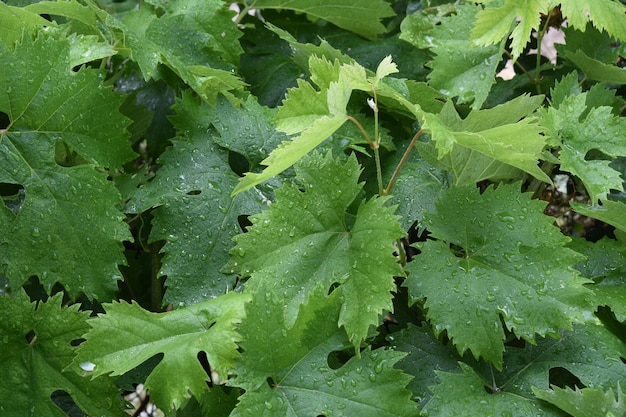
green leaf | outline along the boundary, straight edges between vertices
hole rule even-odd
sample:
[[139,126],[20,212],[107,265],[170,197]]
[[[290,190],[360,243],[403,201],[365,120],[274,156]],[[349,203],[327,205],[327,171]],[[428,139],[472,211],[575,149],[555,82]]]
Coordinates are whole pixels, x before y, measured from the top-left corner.
[[50,22],[37,14],[29,11],[22,8],[10,6],[0,1],[0,41],[12,48],[15,44],[23,39],[25,32],[32,34],[42,27],[50,25]]
[[[24,188],[24,199],[11,211],[5,205],[0,206],[2,227],[6,232],[0,240],[0,263],[5,265],[5,273],[13,288],[17,288],[31,276],[36,275],[48,290],[57,282],[61,283],[73,298],[81,291],[91,298],[110,299],[117,288],[115,280],[121,278],[117,265],[124,264],[122,240],[131,239],[122,215],[115,207],[121,198],[104,172],[97,172],[95,166],[116,168],[134,157],[126,138],[125,128],[129,121],[118,112],[121,99],[100,85],[101,81],[95,71],[84,69],[74,73],[69,66],[69,43],[41,37],[34,41],[27,38],[10,53],[0,44],[0,59],[2,66],[13,70],[0,72],[0,110],[9,116],[9,126],[0,132],[0,182],[19,185]],[[62,166],[55,159],[55,149],[68,147],[91,164]]]
[[600,205],[593,205],[591,206],[573,202],[569,203],[575,211],[583,215],[597,219],[609,224],[617,228],[622,231],[626,232],[626,207],[625,203],[606,200]]
[[166,313],[152,313],[142,309],[138,304],[117,303],[105,304],[106,313],[87,321],[91,328],[84,336],[86,341],[80,345],[74,363],[90,362],[94,364],[93,377],[108,374],[116,376],[129,371],[156,355],[163,354],[163,358],[146,379],[145,385],[154,403],[162,409],[177,408],[191,394],[199,399],[208,388],[206,381],[211,379],[198,359],[198,353],[204,352],[211,368],[222,379],[226,379],[233,368],[235,359],[239,356],[237,349],[238,336],[234,328],[244,317],[244,305],[248,297],[238,293],[230,293],[224,296]]
[[503,51],[504,45],[496,46],[475,45],[470,39],[470,32],[472,28],[474,17],[480,10],[479,6],[466,5],[457,8],[457,14],[441,19],[441,25],[436,26],[431,33],[432,45],[430,49],[437,55],[428,65],[433,69],[428,76],[430,85],[450,97],[458,97],[458,103],[472,103],[472,109],[479,109],[485,101],[492,86],[495,82],[495,73]]
[[604,199],[611,190],[623,190],[623,180],[619,172],[610,167],[610,161],[603,158],[592,159],[588,154],[591,150],[598,151],[609,157],[613,157],[626,155],[626,144],[623,139],[623,134],[626,130],[626,121],[619,117],[614,116],[610,107],[603,106],[594,108],[589,111],[586,104],[587,93],[566,96],[561,103],[547,109],[544,113],[541,123],[549,129],[551,137],[557,142],[561,142],[561,149],[559,157],[562,170],[568,171],[580,178],[594,203],[600,199]]
[[611,388],[608,392],[598,389],[585,388],[573,390],[567,387],[564,389],[554,386],[549,390],[543,390],[533,389],[534,393],[541,399],[555,405],[566,412],[573,417],[609,417],[622,416],[626,407],[624,400],[624,394],[620,388],[619,382],[617,388],[617,399]]
[[[516,60],[522,53],[531,37],[532,32],[538,30],[540,22],[540,13],[547,14],[551,6],[548,4],[552,1],[544,0],[505,0],[504,4],[496,2],[494,7],[488,7],[477,13],[477,19],[471,34],[471,39],[481,46],[487,46],[495,44],[500,44],[502,40],[511,38],[512,59]],[[580,13],[580,9],[576,11]]]
[[543,215],[544,203],[530,200],[519,192],[519,185],[503,185],[480,194],[475,187],[452,188],[443,192],[436,204],[436,214],[426,216],[426,227],[438,241],[429,240],[420,246],[422,253],[406,267],[410,275],[405,282],[413,301],[424,299],[428,317],[438,335],[445,330],[462,355],[468,348],[476,358],[481,357],[501,368],[505,334],[502,323],[518,337],[534,343],[536,334],[554,336],[559,329],[569,329],[580,314],[575,312],[574,306],[580,306],[587,292],[581,285],[587,281],[578,276],[571,267],[581,256],[562,246],[569,240],[552,225],[552,219]]
[[[564,18],[567,18],[569,25],[581,31],[584,31],[589,19],[599,31],[605,30],[610,35],[620,40],[626,40],[626,7],[618,1],[610,0],[571,0],[566,2],[561,2],[561,10]],[[586,13],[581,13],[582,9]]]
[[393,367],[405,354],[384,349],[373,350],[369,348],[339,366],[328,363],[332,352],[346,348],[346,337],[344,332],[335,325],[343,305],[336,292],[327,297],[325,288],[318,286],[313,297],[299,309],[293,324],[287,330],[282,303],[266,299],[265,293],[281,292],[275,283],[267,282],[265,288],[259,286],[246,310],[247,318],[240,328],[243,352],[236,371],[236,376],[231,383],[246,390],[232,416],[332,416],[417,416],[417,405],[410,400],[410,392],[404,388],[411,378]]
[[[158,161],[162,165],[152,181],[138,189],[126,207],[126,212],[137,213],[156,207],[149,241],[166,240],[160,274],[167,276],[165,302],[177,305],[191,304],[221,295],[233,289],[235,279],[219,271],[228,261],[233,237],[241,232],[237,216],[255,213],[265,207],[262,195],[250,193],[240,195],[233,199],[229,194],[239,179],[228,164],[228,153],[214,142],[231,140],[228,126],[233,122],[225,118],[219,121],[220,130],[224,136],[220,139],[207,135],[207,129],[212,123],[217,124],[216,117],[224,114],[224,110],[218,111],[205,102],[194,98],[188,93],[173,106],[177,114],[172,119],[175,127],[185,135],[172,141],[173,145],[162,154]],[[267,134],[268,124],[261,119],[255,121],[252,114],[240,119],[238,129],[243,132]],[[229,146],[246,146],[236,142],[251,141],[247,134]],[[255,141],[262,138],[254,136]]]
[[348,30],[367,38],[374,38],[387,31],[379,20],[395,15],[389,4],[381,0],[336,0],[331,3],[314,0],[256,0],[251,3],[250,8],[266,9],[291,10],[300,13],[305,13],[312,19],[323,19],[343,29]]
[[397,367],[410,375],[415,376],[407,386],[422,404],[426,403],[432,396],[430,388],[440,382],[437,376],[436,372],[460,372],[459,362],[460,358],[455,348],[451,346],[446,346],[436,339],[427,325],[420,327],[409,324],[407,328],[386,337],[394,350],[408,353],[408,355],[399,362]]
[[463,374],[438,372],[437,373],[442,382],[434,387],[432,399],[422,409],[431,417],[491,417],[504,416],[519,417],[534,416],[541,417],[555,415],[546,411],[535,401],[507,392],[501,392],[496,395],[488,393],[485,389],[484,382],[472,369],[469,365],[460,362]]
[[286,296],[284,316],[288,325],[292,325],[301,304],[306,303],[316,285],[323,285],[327,291],[338,284],[336,291],[342,294],[343,307],[338,324],[344,326],[352,343],[356,346],[367,336],[369,327],[378,324],[383,310],[391,310],[391,292],[396,288],[392,277],[403,274],[392,254],[394,240],[404,236],[391,207],[384,207],[385,198],[372,199],[366,202],[358,198],[362,187],[358,182],[360,171],[355,158],[351,157],[345,165],[331,158],[315,154],[296,164],[296,177],[302,185],[286,184],[276,191],[276,202],[267,210],[250,218],[253,224],[246,233],[236,237],[237,246],[232,251],[231,267],[245,276],[252,275],[246,285],[253,290],[280,276],[281,290]]
[[[477,152],[498,162],[504,163],[522,170],[545,182],[551,183],[550,179],[537,165],[538,159],[542,156],[542,152],[545,145],[545,138],[542,134],[544,130],[529,116],[541,103],[542,97],[521,96],[502,105],[489,109],[472,111],[465,119],[461,119],[451,102],[447,102],[439,115],[425,113],[423,129],[429,132],[436,145],[438,152],[437,158],[441,159],[457,146]],[[491,163],[483,157],[479,157],[483,165],[481,172],[489,172]],[[459,156],[463,159],[468,157],[466,151]]]
[[88,415],[100,415],[123,416],[121,396],[110,378],[103,378],[91,383],[85,383],[86,372],[79,367],[79,363],[70,365],[76,349],[74,341],[80,339],[88,327],[86,323],[88,312],[78,312],[78,304],[67,308],[61,306],[62,294],[57,294],[46,302],[32,303],[21,289],[9,296],[0,296],[0,309],[2,316],[0,323],[0,344],[3,354],[0,359],[2,374],[0,381],[0,413],[7,416],[68,416],[50,399],[54,392],[63,391],[70,395],[74,402]]
[[609,306],[619,321],[626,321],[626,261],[626,248],[623,242],[605,238],[595,243],[589,242],[582,238],[577,238],[567,246],[586,256],[586,260],[574,266],[585,277],[594,280],[595,284],[588,287],[594,291],[594,305],[601,306]]
[[232,92],[243,89],[244,83],[230,71],[238,64],[242,50],[238,40],[241,34],[232,20],[232,12],[225,8],[223,2],[216,0],[184,0],[162,5],[165,13],[162,17],[157,17],[158,12],[144,1],[138,9],[127,13],[122,22],[109,17],[107,22],[109,26],[120,29],[124,34],[125,47],[130,49],[131,56],[139,65],[146,80],[158,76],[157,66],[164,63],[207,102],[214,103],[218,94],[222,94],[234,100]]
[[626,84],[626,70],[625,70],[614,65],[605,64],[588,56],[582,51],[579,50],[575,52],[565,51],[565,57],[571,61],[583,71],[587,79],[604,82],[620,84]]

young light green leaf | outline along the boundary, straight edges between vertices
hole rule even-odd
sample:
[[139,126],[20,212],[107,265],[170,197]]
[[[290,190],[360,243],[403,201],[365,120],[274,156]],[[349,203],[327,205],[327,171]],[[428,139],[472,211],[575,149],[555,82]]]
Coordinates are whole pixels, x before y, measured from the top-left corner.
[[445,330],[462,355],[468,348],[476,358],[481,357],[501,369],[505,335],[502,323],[518,337],[534,343],[536,334],[555,336],[558,329],[569,329],[573,320],[581,318],[575,306],[585,305],[584,297],[589,293],[581,286],[586,282],[571,268],[582,256],[562,246],[568,241],[552,224],[551,218],[543,215],[544,203],[530,200],[519,192],[519,185],[502,185],[494,190],[489,189],[481,195],[475,187],[452,188],[443,192],[436,204],[437,213],[426,217],[426,226],[436,241],[429,240],[420,246],[422,253],[406,267],[410,275],[405,282],[412,300],[424,299],[428,317],[438,335]]
[[592,150],[597,150],[610,157],[622,156],[626,155],[626,143],[623,139],[623,135],[626,130],[626,121],[619,117],[614,116],[610,107],[598,107],[588,110],[586,103],[587,93],[568,96],[559,104],[549,108],[545,111],[541,123],[548,128],[553,139],[562,143],[559,158],[561,162],[561,169],[572,173],[581,179],[594,204],[600,199],[605,199],[610,190],[623,190],[623,180],[619,172],[610,167],[610,161],[603,158],[591,159],[587,153]]
[[[579,30],[584,31],[589,19],[595,27],[601,31],[604,30],[610,35],[618,39],[622,40],[626,39],[626,7],[618,1],[610,0],[572,0],[560,3],[562,13],[564,18],[567,18],[568,24]],[[582,9],[586,13],[581,13]]]
[[391,74],[399,72],[398,71],[397,65],[392,61],[392,57],[389,55],[382,60],[377,68],[376,73],[375,81],[374,85],[376,86],[382,79]]
[[430,48],[436,55],[433,61],[428,64],[433,69],[428,76],[430,85],[450,97],[458,97],[459,103],[472,103],[472,109],[479,109],[487,98],[492,85],[495,81],[496,68],[502,55],[504,44],[484,46],[477,46],[470,39],[470,33],[475,15],[481,10],[479,6],[466,5],[457,8],[457,13],[441,20],[441,25],[436,26],[430,35],[432,42]]
[[78,311],[78,303],[68,308],[62,306],[62,292],[44,302],[31,303],[28,297],[20,288],[10,296],[0,296],[0,311],[2,315],[0,322],[0,344],[3,354],[0,358],[2,373],[0,380],[0,412],[4,416],[28,416],[57,417],[68,416],[50,399],[55,391],[64,391],[70,395],[75,404],[88,415],[96,415],[125,416],[122,410],[122,399],[112,379],[103,378],[88,384],[84,383],[86,372],[81,369],[78,364],[69,365],[76,351],[73,342],[81,338],[88,328],[87,321],[89,313]]
[[367,38],[374,38],[387,31],[379,20],[395,15],[389,4],[381,0],[336,0],[331,3],[306,0],[255,0],[250,4],[251,8],[266,9],[291,10],[300,13],[305,13],[312,18],[316,19],[321,18],[339,27],[350,31]]
[[[13,288],[18,289],[30,276],[37,276],[48,291],[57,282],[61,283],[73,298],[80,293],[103,300],[110,299],[117,288],[116,279],[122,278],[117,266],[124,263],[122,240],[131,239],[121,213],[115,208],[121,197],[105,174],[96,172],[95,166],[116,169],[134,157],[125,131],[128,121],[118,110],[122,100],[109,90],[101,87],[101,80],[95,71],[84,68],[74,74],[69,65],[69,42],[61,40],[48,39],[42,36],[33,41],[28,36],[11,53],[0,43],[0,63],[11,70],[0,72],[0,110],[8,115],[9,126],[0,131],[0,182],[22,187],[23,193],[11,210],[2,204],[2,228],[6,231],[0,239],[0,264],[5,264],[5,273]],[[71,162],[72,152],[90,163],[79,165]]]
[[538,159],[542,157],[542,152],[545,145],[544,129],[536,123],[534,119],[527,116],[541,104],[542,96],[536,97],[521,96],[503,105],[490,109],[473,111],[465,119],[461,119],[451,102],[447,102],[439,115],[425,113],[423,128],[430,133],[438,151],[438,159],[442,158],[457,146],[478,152],[497,161],[502,162],[522,170],[545,182],[551,182],[550,178],[537,166]]
[[323,285],[328,292],[338,283],[336,291],[342,294],[343,307],[338,324],[344,326],[352,343],[356,346],[367,336],[369,327],[378,323],[383,310],[391,310],[391,292],[395,287],[393,276],[403,275],[392,254],[394,241],[404,235],[391,208],[383,206],[386,199],[379,198],[364,202],[358,198],[362,187],[358,182],[360,171],[355,158],[351,156],[345,166],[331,157],[314,154],[301,161],[296,167],[296,177],[302,185],[288,184],[276,190],[276,201],[268,210],[250,218],[253,224],[246,233],[236,237],[237,246],[233,249],[230,267],[245,276],[252,275],[246,286],[254,290],[267,281],[274,281],[280,276],[281,292],[287,294],[284,314],[286,323],[292,325],[300,305],[307,302],[317,285]]
[[624,415],[624,410],[626,410],[626,404],[624,400],[625,393],[621,389],[618,382],[616,396],[610,388],[607,393],[601,389],[586,388],[573,390],[568,387],[560,388],[556,386],[552,386],[550,390],[544,390],[532,389],[537,397],[554,405],[566,412],[573,417],[613,417]]
[[324,286],[318,286],[308,303],[300,306],[294,323],[289,327],[285,321],[283,303],[287,299],[268,299],[265,294],[281,294],[281,288],[276,282],[268,281],[255,290],[252,301],[246,308],[247,318],[239,329],[242,339],[243,352],[236,371],[236,376],[230,384],[246,390],[233,414],[234,417],[253,416],[349,416],[417,416],[417,405],[410,400],[411,394],[405,387],[411,378],[393,367],[405,354],[384,349],[365,350],[338,367],[328,363],[333,351],[342,350],[346,347],[346,334],[335,325],[343,308],[337,292],[327,296]]
[[107,313],[87,321],[92,328],[84,336],[86,341],[81,344],[73,363],[91,362],[96,365],[93,371],[93,378],[106,374],[120,375],[136,367],[155,355],[164,354],[163,358],[144,382],[153,402],[163,409],[180,406],[190,393],[198,399],[209,388],[205,382],[210,378],[198,359],[198,354],[204,351],[212,370],[225,380],[234,366],[234,360],[238,357],[237,344],[239,337],[234,329],[244,316],[244,304],[249,298],[245,295],[233,292],[220,297],[166,313],[152,313],[142,309],[138,304],[116,303],[103,305]]
[[504,39],[511,38],[512,57],[515,61],[522,53],[531,37],[531,31],[539,29],[540,13],[547,14],[551,6],[552,0],[505,0],[504,4],[497,2],[495,7],[487,7],[476,15],[477,20],[471,33],[471,37],[478,45],[485,46],[501,43]]
[[332,63],[323,58],[311,57],[310,61],[311,73],[311,78],[322,91],[317,91],[308,83],[299,82],[298,88],[289,90],[287,98],[277,114],[277,129],[290,134],[301,132],[299,136],[289,141],[284,142],[269,155],[261,164],[267,166],[262,173],[248,173],[240,181],[233,191],[233,196],[250,188],[282,172],[294,164],[319,145],[341,127],[348,118],[346,107],[355,83],[367,84],[365,70],[357,64],[340,65],[336,63]]

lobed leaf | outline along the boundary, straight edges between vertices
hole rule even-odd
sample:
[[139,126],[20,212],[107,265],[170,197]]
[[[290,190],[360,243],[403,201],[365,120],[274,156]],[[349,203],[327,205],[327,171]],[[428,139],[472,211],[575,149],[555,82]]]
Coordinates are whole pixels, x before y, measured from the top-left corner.
[[62,307],[62,293],[57,294],[45,302],[31,303],[27,295],[20,289],[11,296],[0,296],[0,309],[2,320],[0,320],[0,336],[2,377],[0,381],[0,413],[7,416],[24,416],[33,415],[45,417],[51,416],[60,417],[67,415],[53,399],[58,394],[62,392],[68,394],[77,406],[88,415],[107,415],[120,417],[125,415],[122,411],[122,400],[112,378],[103,378],[88,384],[84,383],[86,372],[81,369],[78,364],[70,364],[76,352],[75,343],[88,328],[87,321],[88,313],[78,311],[78,305]]
[[437,335],[445,330],[462,355],[468,348],[476,358],[481,357],[501,369],[505,335],[502,323],[519,338],[535,343],[535,334],[556,336],[558,329],[569,329],[577,316],[576,307],[584,305],[587,292],[581,285],[586,282],[571,268],[580,258],[579,254],[562,246],[569,240],[553,227],[551,218],[542,215],[544,203],[530,200],[520,194],[516,185],[502,185],[494,190],[488,190],[480,195],[475,187],[452,188],[443,192],[436,204],[436,214],[426,216],[425,225],[436,241],[430,240],[420,245],[421,255],[406,266],[410,276],[405,282],[412,300],[425,299],[424,306]]
[[624,401],[624,394],[620,388],[620,384],[618,382],[617,391],[617,399],[611,388],[607,393],[600,389],[596,389],[586,388],[573,390],[567,387],[563,389],[558,387],[554,386],[549,390],[534,390],[537,397],[543,400],[555,405],[566,412],[573,417],[607,417],[620,416],[626,408]]
[[253,224],[246,233],[236,237],[230,267],[244,276],[251,276],[246,286],[254,291],[268,281],[279,281],[286,300],[284,315],[288,326],[292,325],[301,304],[307,303],[317,285],[323,285],[328,292],[338,285],[336,291],[342,294],[343,307],[338,324],[344,326],[352,343],[356,346],[367,336],[369,327],[378,323],[383,310],[391,310],[391,292],[395,287],[393,276],[403,274],[392,255],[392,242],[404,235],[391,208],[384,206],[385,198],[377,198],[366,202],[358,198],[362,187],[357,183],[360,172],[355,158],[349,158],[345,166],[331,157],[314,154],[296,165],[296,177],[301,185],[287,184],[276,190],[276,202],[267,210],[250,218]]
[[254,291],[252,301],[246,308],[247,318],[240,328],[243,352],[237,368],[237,375],[230,383],[246,389],[232,416],[299,416],[324,415],[328,417],[339,416],[414,416],[418,414],[416,404],[410,400],[410,392],[404,388],[411,378],[393,367],[405,354],[384,349],[371,350],[367,348],[358,356],[352,357],[346,363],[332,365],[329,361],[332,352],[346,347],[346,334],[336,326],[343,305],[337,293],[327,296],[324,286],[318,286],[308,303],[300,307],[294,322],[290,326],[285,320],[282,303],[287,299],[268,298],[266,294],[280,293],[280,287],[274,282],[266,282]]
[[[130,239],[130,234],[116,206],[121,197],[103,171],[97,172],[96,167],[117,168],[135,156],[129,145],[125,128],[129,121],[117,111],[122,99],[101,86],[101,80],[95,71],[83,68],[74,74],[69,66],[70,50],[68,41],[49,39],[42,35],[33,41],[28,37],[11,52],[0,43],[0,61],[9,71],[0,72],[0,110],[8,115],[10,125],[0,132],[0,182],[22,187],[23,192],[10,209],[5,205],[0,206],[2,227],[7,232],[0,239],[0,261],[13,288],[17,288],[32,276],[37,276],[48,291],[57,282],[61,283],[72,297],[80,293],[103,300],[110,299],[117,286],[115,281],[121,278],[117,265],[124,264],[122,240]],[[78,153],[77,162],[71,163],[72,152]],[[82,160],[88,164],[77,165]]]
[[[211,378],[198,360],[198,353],[205,352],[210,368],[225,380],[234,366],[234,360],[238,357],[237,344],[239,337],[234,329],[244,316],[244,305],[248,297],[238,293],[229,293],[218,298],[166,313],[152,313],[142,309],[138,304],[116,303],[103,305],[107,313],[88,320],[91,329],[83,336],[87,340],[80,346],[73,363],[91,362],[96,365],[93,371],[93,378],[106,374],[120,375],[138,366],[155,355],[163,354],[163,358],[150,373],[145,383],[152,399],[161,409],[178,408],[191,394],[199,399],[208,388],[206,381]],[[167,385],[162,381],[171,381]]]

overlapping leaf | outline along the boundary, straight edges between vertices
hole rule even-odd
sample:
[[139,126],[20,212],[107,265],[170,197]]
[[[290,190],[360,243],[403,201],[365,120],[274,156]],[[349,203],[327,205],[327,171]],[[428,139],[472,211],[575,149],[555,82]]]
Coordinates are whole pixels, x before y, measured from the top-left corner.
[[94,378],[105,374],[120,375],[138,366],[155,355],[164,354],[163,358],[146,379],[145,386],[150,392],[152,400],[162,409],[168,409],[172,406],[177,407],[192,394],[198,399],[208,388],[206,382],[210,377],[198,359],[198,354],[204,351],[211,368],[224,380],[234,366],[234,360],[238,357],[237,344],[239,337],[233,329],[244,317],[244,305],[248,297],[237,293],[230,293],[221,297],[167,313],[152,313],[142,309],[138,304],[116,303],[104,305],[107,312],[88,321],[92,328],[85,336],[86,340],[80,347],[74,363],[90,362],[96,365],[93,371]]
[[[529,115],[540,105],[542,97],[521,96],[504,104],[491,109],[472,111],[465,119],[461,119],[451,102],[447,103],[439,115],[425,113],[423,129],[430,133],[438,152],[437,158],[441,159],[451,153],[450,159],[456,162],[462,161],[478,172],[471,176],[478,179],[487,175],[491,178],[507,168],[501,166],[502,163],[522,170],[545,182],[551,182],[550,178],[537,166],[538,159],[542,157],[542,151],[546,144],[543,134],[544,129]],[[462,169],[457,176],[464,179],[465,174]],[[455,147],[460,147],[464,149],[456,152]],[[481,155],[473,156],[476,152]]]
[[51,395],[57,391],[63,391],[70,395],[77,406],[89,415],[123,416],[121,396],[111,379],[105,377],[86,385],[84,373],[78,365],[70,365],[76,349],[71,343],[80,338],[88,328],[86,321],[89,313],[78,311],[78,304],[68,308],[61,307],[62,294],[58,294],[44,303],[33,304],[22,291],[18,290],[11,296],[0,296],[0,311],[2,315],[0,322],[0,336],[2,377],[0,381],[0,414],[7,416],[24,416],[33,415],[45,417],[51,416],[60,417],[68,415],[51,400]]
[[625,395],[620,388],[620,383],[617,387],[616,396],[610,388],[607,393],[600,389],[596,389],[586,388],[573,390],[569,388],[564,388],[554,387],[550,390],[541,391],[537,390],[535,392],[538,398],[553,404],[565,411],[573,417],[612,417],[622,415],[626,407],[624,400]]
[[390,5],[381,0],[336,0],[332,2],[323,2],[307,0],[254,0],[249,7],[261,9],[269,8],[283,10],[290,10],[301,13],[305,13],[315,19],[323,19],[334,24],[339,27],[368,38],[373,38],[387,31],[379,20],[395,15]]
[[[5,205],[0,206],[3,235],[0,239],[0,261],[12,286],[17,289],[25,280],[34,275],[38,276],[45,287],[49,288],[57,281],[62,283],[72,296],[82,292],[89,296],[105,300],[110,298],[117,287],[115,280],[121,277],[116,265],[124,263],[122,240],[131,238],[121,214],[115,207],[121,198],[104,173],[97,172],[95,166],[117,168],[135,156],[129,145],[125,128],[129,122],[117,111],[122,99],[100,86],[101,80],[95,71],[83,69],[73,74],[69,65],[70,53],[69,42],[38,37],[34,42],[28,37],[11,52],[0,43],[0,61],[5,70],[0,73],[0,110],[9,116],[9,126],[0,132],[0,182],[23,187],[24,193],[9,210]],[[65,146],[90,163],[65,167],[55,161],[55,150]]]
[[[128,212],[139,213],[152,207],[159,207],[154,211],[153,229],[150,236],[151,241],[165,240],[167,244],[163,248],[164,255],[160,274],[167,276],[165,300],[176,305],[190,304],[223,294],[232,289],[235,281],[219,271],[229,260],[228,250],[232,247],[232,237],[241,232],[237,216],[255,213],[264,207],[262,195],[247,193],[232,199],[229,194],[239,179],[228,164],[228,152],[216,144],[210,128],[213,123],[223,135],[217,141],[228,142],[228,146],[243,152],[252,159],[258,158],[258,150],[254,148],[245,150],[246,144],[251,142],[250,134],[258,142],[257,146],[267,138],[267,147],[274,146],[272,132],[267,115],[263,116],[263,111],[251,102],[243,109],[235,109],[222,101],[217,116],[213,107],[187,94],[175,105],[176,116],[172,118],[175,126],[184,135],[173,141],[173,146],[165,151],[158,160],[163,165],[152,181],[137,190],[127,207]],[[239,117],[239,126],[233,126],[233,117]],[[229,111],[234,113],[220,118],[219,114]],[[243,115],[246,109],[255,109],[256,113],[247,113]],[[237,131],[246,132],[246,135],[237,135]]]
[[[136,61],[141,69],[145,79],[157,77],[158,64],[164,64],[171,68],[178,76],[208,102],[214,103],[219,92],[233,98],[232,91],[241,90],[245,84],[230,71],[239,61],[239,55],[243,52],[237,40],[241,34],[231,19],[233,14],[218,0],[184,0],[175,2],[158,2],[157,10],[146,2],[142,2],[139,9],[127,13],[122,21],[108,19],[109,26],[120,29],[124,34],[125,46],[130,49],[132,59]],[[156,16],[161,12],[165,12],[161,17]]]
[[[548,128],[552,137],[561,147],[559,158],[561,162],[561,169],[568,171],[580,178],[594,203],[599,199],[605,199],[610,190],[623,190],[623,179],[619,172],[609,166],[610,161],[603,157],[596,157],[589,155],[589,151],[598,151],[609,157],[626,156],[626,143],[623,136],[626,131],[626,121],[613,115],[611,107],[601,106],[589,109],[586,103],[588,93],[581,93],[579,88],[578,91],[563,98],[561,102],[553,102],[553,106],[546,110],[542,119],[541,123]],[[573,81],[569,76],[554,88],[557,92]]]
[[581,285],[586,282],[571,268],[580,258],[579,254],[563,247],[568,240],[552,224],[552,220],[542,214],[544,203],[530,200],[519,192],[518,185],[502,185],[494,190],[490,189],[480,195],[475,187],[452,188],[443,192],[436,204],[436,214],[426,216],[426,226],[436,240],[426,242],[420,246],[422,252],[407,268],[410,274],[406,282],[413,300],[424,299],[428,317],[438,335],[445,330],[461,353],[469,349],[476,358],[481,357],[501,368],[505,334],[502,323],[518,337],[534,343],[535,335],[556,335],[558,329],[569,328],[576,315],[574,305],[581,305],[586,291]]
[[430,48],[436,55],[433,61],[428,64],[433,69],[429,74],[430,85],[450,97],[458,97],[459,103],[472,103],[472,108],[476,109],[480,108],[486,99],[491,87],[495,82],[496,68],[503,52],[503,45],[476,46],[470,39],[470,33],[476,13],[481,9],[477,6],[467,5],[457,8],[457,14],[442,19],[440,25],[436,26],[429,35],[432,40]]
[[409,391],[404,388],[411,378],[392,367],[405,354],[384,349],[371,350],[366,348],[358,357],[353,357],[340,366],[329,364],[329,356],[336,350],[343,350],[347,344],[345,332],[337,327],[336,323],[343,308],[339,295],[334,293],[327,297],[325,286],[318,286],[313,297],[299,309],[296,320],[286,329],[283,306],[288,299],[266,297],[266,293],[281,293],[280,283],[266,281],[256,292],[246,310],[247,317],[240,329],[243,351],[232,385],[243,387],[246,391],[232,415],[237,417],[250,416],[312,416],[323,415],[328,417],[351,416],[414,416],[418,414],[416,404],[411,401]]
[[391,310],[391,292],[395,288],[393,275],[403,274],[392,255],[393,249],[392,242],[404,235],[391,208],[384,206],[385,198],[377,198],[366,202],[358,199],[362,187],[357,183],[360,172],[356,160],[352,158],[344,165],[330,156],[312,155],[296,166],[296,175],[301,185],[287,184],[276,191],[276,202],[267,210],[250,218],[253,224],[247,233],[236,237],[237,246],[232,251],[231,267],[245,276],[252,275],[246,286],[254,290],[268,281],[279,281],[281,291],[286,299],[285,322],[292,326],[300,305],[307,302],[314,288],[322,284],[329,292],[335,284],[342,297],[343,306],[338,324],[344,326],[351,340],[357,347],[367,335],[369,327],[377,324],[383,310]]

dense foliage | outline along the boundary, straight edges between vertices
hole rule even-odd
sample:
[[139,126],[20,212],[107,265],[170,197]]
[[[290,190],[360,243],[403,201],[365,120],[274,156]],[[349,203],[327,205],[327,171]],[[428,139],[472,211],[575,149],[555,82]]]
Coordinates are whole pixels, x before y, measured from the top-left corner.
[[[392,0],[250,0],[234,3],[211,0],[73,0],[51,1],[8,0],[0,3],[0,344],[0,415],[5,416],[122,416],[133,406],[156,415],[177,416],[539,416],[626,417],[626,166],[625,71],[626,6],[616,0]],[[131,398],[142,383],[158,411]],[[551,45],[548,39],[561,32],[565,39]]]

